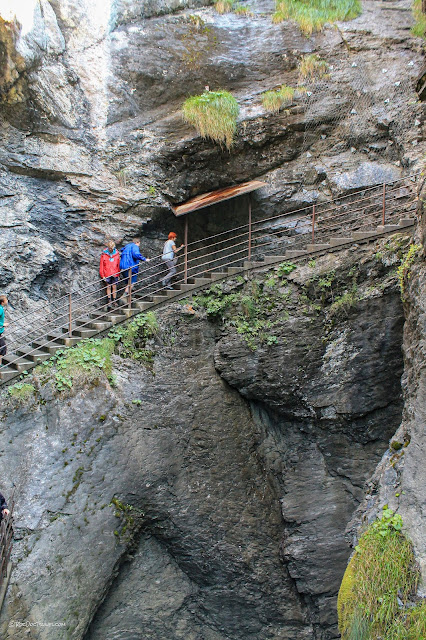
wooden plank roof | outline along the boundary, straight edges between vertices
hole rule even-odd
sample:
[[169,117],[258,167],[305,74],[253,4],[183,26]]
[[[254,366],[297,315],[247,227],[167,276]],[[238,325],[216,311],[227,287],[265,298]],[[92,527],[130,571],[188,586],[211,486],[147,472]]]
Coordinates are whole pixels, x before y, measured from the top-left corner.
[[195,197],[180,205],[172,206],[173,210],[176,216],[181,216],[193,211],[204,208],[258,189],[268,184],[262,181],[254,180],[252,181],[206,193]]

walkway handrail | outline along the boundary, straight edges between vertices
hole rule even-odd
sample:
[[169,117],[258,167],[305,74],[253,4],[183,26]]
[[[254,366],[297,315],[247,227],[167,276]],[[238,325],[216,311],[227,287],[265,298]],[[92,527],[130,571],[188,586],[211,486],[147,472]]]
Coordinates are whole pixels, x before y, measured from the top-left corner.
[[[413,196],[413,186],[417,173],[387,184],[362,189],[337,199],[335,203],[314,203],[300,208],[236,227],[190,243],[186,247],[185,264],[178,267],[176,276],[178,283],[185,283],[191,278],[237,263],[268,246],[276,247],[276,242],[286,242],[286,248],[295,247],[300,242],[306,243],[306,234],[312,234],[312,244],[329,229],[343,226],[355,230],[372,223],[370,217],[378,218],[383,225],[386,215],[391,216],[397,207],[392,207],[395,193],[403,187],[409,187],[408,195]],[[51,319],[35,324],[30,320],[38,317],[40,309],[23,315],[11,322],[8,334],[14,336],[8,343],[9,349],[23,350],[26,346],[25,354],[30,355],[55,343],[58,337],[65,336],[67,331],[71,337],[75,322],[79,320],[78,329],[82,329],[94,321],[86,316],[105,311],[105,294],[100,288],[101,279],[96,279],[77,292],[70,293],[58,299],[61,304],[50,311]],[[158,284],[168,270],[159,254],[146,263],[138,282],[131,287],[132,296],[138,295],[139,299],[154,295],[163,289]],[[46,341],[33,347],[34,338],[49,334]],[[4,363],[1,370],[25,357],[21,355]],[[34,326],[22,336],[19,332],[24,320],[25,328]],[[272,222],[282,221],[282,225],[278,230]],[[402,194],[401,199],[407,200],[407,194]]]
[[[12,548],[13,548],[13,522],[14,498],[12,497],[8,503],[9,515],[2,518],[0,525],[0,593],[4,598],[5,589],[7,586],[6,581],[8,578],[8,572],[10,564]],[[0,603],[0,610],[2,603],[2,597]]]

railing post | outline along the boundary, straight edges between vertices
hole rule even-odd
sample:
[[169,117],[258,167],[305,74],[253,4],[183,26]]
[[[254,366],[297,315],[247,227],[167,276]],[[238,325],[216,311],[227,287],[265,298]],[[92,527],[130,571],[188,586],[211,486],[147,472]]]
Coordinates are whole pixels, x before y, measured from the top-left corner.
[[130,266],[129,271],[128,292],[129,290],[128,299],[128,307],[129,311],[131,309],[132,301],[132,269]]
[[184,236],[184,281],[185,285],[187,283],[188,275],[188,213],[185,217]]
[[384,183],[383,186],[383,201],[382,220],[382,225],[385,225],[385,221],[386,203],[386,183]]
[[252,233],[252,224],[251,203],[251,198],[249,194],[248,199],[248,260],[252,259],[251,258]]
[[312,244],[315,244],[315,223],[316,209],[315,204],[313,204],[312,209]]
[[73,336],[72,335],[72,295],[70,291],[68,295],[69,297],[69,337]]

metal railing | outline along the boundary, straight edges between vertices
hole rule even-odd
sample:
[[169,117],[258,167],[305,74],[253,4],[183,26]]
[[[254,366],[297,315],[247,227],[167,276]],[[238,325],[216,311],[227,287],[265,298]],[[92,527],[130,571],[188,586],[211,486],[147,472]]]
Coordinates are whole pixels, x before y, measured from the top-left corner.
[[[3,588],[8,577],[8,572],[12,549],[13,547],[13,522],[14,500],[13,496],[9,502],[9,515],[2,518],[0,525],[0,593],[4,593]],[[0,601],[0,608],[2,603]]]
[[[393,222],[400,218],[414,213],[416,209],[416,174],[378,187],[370,187],[339,198],[333,202],[317,203],[260,220],[253,220],[250,214],[248,223],[184,245],[183,260],[176,268],[174,284],[184,286],[194,279],[231,266],[243,266],[245,260],[261,260],[267,250],[268,255],[279,255],[289,249],[302,249],[307,243],[320,244],[332,235],[370,229],[374,226]],[[23,358],[35,358],[40,351],[44,352],[58,348],[58,338],[68,338],[69,345],[79,340],[90,327],[93,322],[100,322],[111,313],[106,306],[105,286],[100,278],[89,283],[77,292],[71,292],[57,299],[40,323],[39,310],[27,313],[13,320],[7,331],[7,346],[12,356],[5,358],[5,362],[0,368],[0,372],[19,364]],[[164,290],[162,281],[169,272],[160,254],[150,259],[150,263],[144,263],[137,282],[131,286],[127,300],[123,303],[123,291],[126,284],[121,271],[117,287],[120,300],[120,312],[130,315],[137,302],[149,302]]]

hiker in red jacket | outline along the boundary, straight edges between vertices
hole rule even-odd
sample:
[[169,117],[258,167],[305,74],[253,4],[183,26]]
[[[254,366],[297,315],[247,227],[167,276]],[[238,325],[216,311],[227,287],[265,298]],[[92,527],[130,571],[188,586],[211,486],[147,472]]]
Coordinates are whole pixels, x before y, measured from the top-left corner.
[[114,240],[110,240],[106,243],[108,247],[102,252],[100,262],[100,276],[106,284],[107,290],[108,304],[107,308],[110,310],[117,305],[116,297],[117,293],[117,285],[120,269],[120,252],[116,249]]

